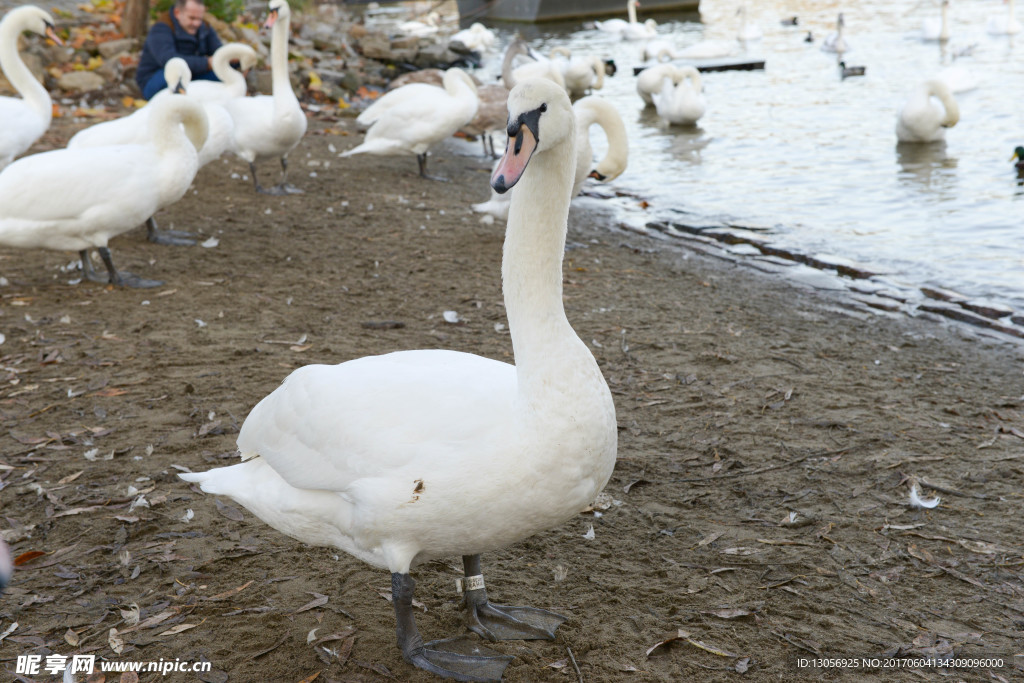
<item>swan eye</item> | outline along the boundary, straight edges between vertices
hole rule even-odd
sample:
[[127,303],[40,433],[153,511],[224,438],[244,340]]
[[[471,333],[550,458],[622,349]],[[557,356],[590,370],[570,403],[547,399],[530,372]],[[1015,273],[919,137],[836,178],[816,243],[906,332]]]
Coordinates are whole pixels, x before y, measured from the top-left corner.
[[547,104],[543,102],[539,108],[540,113],[541,112],[546,112],[547,110]]

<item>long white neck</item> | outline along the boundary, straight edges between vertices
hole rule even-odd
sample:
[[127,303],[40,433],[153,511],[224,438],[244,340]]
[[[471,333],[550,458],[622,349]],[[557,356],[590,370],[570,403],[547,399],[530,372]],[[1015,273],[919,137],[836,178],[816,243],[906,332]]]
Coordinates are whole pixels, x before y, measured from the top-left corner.
[[162,100],[152,112],[148,123],[152,142],[160,154],[177,153],[190,146],[196,151],[202,147],[208,135],[208,120],[202,105],[182,95],[171,94]]
[[637,17],[636,8],[633,0],[628,0],[627,5],[627,10],[628,18],[630,23],[637,23]]
[[941,6],[941,27],[939,36],[940,40],[945,40],[950,37],[950,33],[948,19],[948,2],[943,2]]
[[565,357],[559,352],[574,341],[581,345],[565,315],[562,299],[562,264],[566,235],[566,228],[575,161],[575,130],[571,130],[562,143],[543,151],[536,152],[516,186],[512,198],[504,247],[502,269],[504,300],[511,333],[521,397],[528,400],[544,391],[547,378],[560,375],[564,368],[559,366]]
[[0,25],[0,68],[9,82],[21,95],[29,106],[49,125],[52,118],[52,105],[50,97],[45,88],[39,83],[25,64],[17,50],[18,40],[25,27],[18,20],[10,21],[5,20]]
[[240,97],[245,96],[247,88],[245,78],[242,73],[231,66],[230,62],[244,57],[245,51],[233,49],[233,45],[228,45],[217,50],[214,54],[212,60],[212,70],[219,80],[230,89],[233,95]]
[[592,59],[592,63],[595,74],[595,80],[592,87],[595,89],[602,89],[604,84],[605,74],[605,63],[600,57],[594,56]]
[[926,86],[929,96],[933,96],[939,99],[945,111],[945,115],[940,124],[944,127],[952,127],[959,121],[959,108],[949,89],[944,83],[936,81],[929,81]]
[[271,53],[272,89],[276,108],[284,107],[291,108],[297,100],[290,82],[288,66],[288,43],[290,32],[290,14],[282,12],[272,28]]
[[608,180],[612,180],[624,171],[628,162],[628,139],[624,123],[615,108],[603,99],[592,97],[579,100],[574,107],[577,111],[577,135],[589,135],[589,127],[595,123],[601,127],[605,134],[608,145],[605,155],[594,169]]

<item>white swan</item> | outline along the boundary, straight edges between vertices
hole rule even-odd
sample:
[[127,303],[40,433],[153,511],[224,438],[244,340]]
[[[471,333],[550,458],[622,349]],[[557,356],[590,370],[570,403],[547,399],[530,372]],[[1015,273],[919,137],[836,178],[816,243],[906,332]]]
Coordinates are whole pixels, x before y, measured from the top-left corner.
[[345,152],[341,156],[346,157],[363,153],[382,155],[415,154],[419,164],[419,172],[422,177],[432,178],[426,174],[427,152],[430,147],[453,134],[472,120],[476,114],[479,104],[475,85],[470,77],[460,68],[451,68],[445,72],[443,79],[444,88],[425,83],[412,83],[388,92],[377,100],[357,118],[357,122],[369,128],[362,143],[356,147]]
[[542,610],[496,606],[488,602],[478,554],[514,543],[570,519],[591,502],[610,477],[616,457],[617,431],[613,400],[594,357],[567,321],[562,300],[562,264],[575,154],[574,116],[566,93],[543,78],[519,84],[509,95],[509,138],[505,155],[490,182],[501,192],[516,184],[504,245],[501,280],[516,365],[449,350],[406,351],[357,359],[333,366],[313,365],[297,370],[253,409],[240,430],[238,444],[244,463],[180,476],[209,493],[229,496],[276,529],[305,543],[332,546],[391,572],[398,641],[405,659],[419,668],[462,680],[498,680],[510,657],[483,654],[454,656],[443,651],[443,642],[424,644],[414,622],[412,567],[435,558],[463,555],[466,619],[471,629],[488,639],[552,638],[562,617]]
[[[287,156],[299,143],[307,130],[307,119],[294,93],[289,79],[287,57],[290,26],[290,9],[286,0],[270,0],[268,17],[264,26],[272,29],[271,46],[272,96],[241,97],[227,100],[223,104],[233,120],[233,133],[229,150],[249,164],[256,192],[279,195],[303,192],[286,182],[287,170]],[[255,161],[279,158],[282,170],[279,182],[271,188],[262,188],[257,179]]]
[[[944,82],[937,80],[929,80],[917,88],[900,111],[896,128],[897,139],[901,142],[925,143],[944,140],[945,129],[953,126],[959,121],[959,108],[948,87]],[[941,106],[931,99],[938,98]]]
[[748,20],[746,4],[742,3],[737,12],[740,17],[740,24],[737,33],[737,40],[744,42],[761,40],[763,37],[763,32],[759,26],[753,23]]
[[682,73],[674,64],[664,63],[646,68],[637,75],[637,93],[643,100],[646,106],[653,106],[652,94],[661,91],[663,80],[667,77],[672,79],[673,83],[678,83],[682,77]]
[[[245,96],[247,92],[247,83],[243,73],[254,67],[259,60],[257,53],[251,46],[240,43],[227,43],[218,48],[212,57],[212,70],[220,82],[202,79],[190,82],[185,89],[190,97],[205,102],[220,102],[232,98]],[[234,61],[239,61],[241,71],[234,69],[230,64]]]
[[474,51],[481,52],[488,50],[495,45],[497,38],[493,31],[487,28],[482,24],[478,22],[474,22],[469,28],[459,31],[452,36],[451,41],[456,41],[461,43],[467,48]]
[[672,54],[674,58],[695,60],[718,59],[734,56],[740,52],[741,46],[739,42],[734,40],[707,39],[686,47]]
[[844,53],[852,49],[845,39],[843,33],[845,26],[845,21],[843,13],[839,13],[837,19],[835,31],[829,33],[823,41],[820,48],[822,51],[836,53]]
[[[156,102],[149,123],[151,133],[147,143],[78,149],[60,149],[19,159],[0,172],[0,246],[79,251],[85,278],[122,285],[148,287],[163,283],[141,279],[115,270],[107,244],[110,239],[135,227],[158,211],[180,199],[192,183],[198,168],[198,154],[207,134],[207,120],[201,105],[182,95],[171,95]],[[97,247],[110,276],[102,280],[93,272],[87,250]]]
[[[577,152],[572,193],[573,199],[579,194],[587,178],[593,178],[601,182],[611,182],[625,171],[628,161],[628,138],[624,122],[616,109],[604,99],[596,96],[587,96],[577,101],[572,107],[576,121],[576,148]],[[511,193],[500,194],[492,189],[490,199],[486,202],[471,205],[474,211],[491,215],[502,220],[507,220],[511,202]],[[601,127],[607,139],[607,151],[595,167],[590,139],[590,128],[596,124]]]
[[[578,98],[584,96],[592,89],[599,89],[603,88],[606,71],[606,62],[598,56],[573,56],[567,47],[559,47],[552,50],[552,62],[561,73],[565,87],[571,98]],[[556,55],[562,55],[566,59],[555,59]]]
[[927,18],[922,22],[921,39],[925,41],[947,41],[950,37],[950,29],[948,16],[949,0],[942,0],[940,17],[931,17]]
[[678,67],[678,79],[671,77],[663,78],[661,90],[652,94],[652,98],[658,114],[667,123],[677,125],[693,125],[702,117],[706,110],[706,99],[702,92],[702,82],[698,70],[691,66]]
[[638,22],[637,18],[636,9],[640,4],[638,0],[628,0],[626,5],[628,21],[620,19],[611,19],[604,21],[594,21],[595,26],[600,30],[618,35],[625,40],[642,40],[655,37],[657,33],[657,22],[651,18],[642,23]]
[[0,97],[0,170],[24,152],[49,128],[52,117],[52,103],[48,92],[35,78],[18,53],[18,41],[22,32],[31,31],[45,36],[58,43],[63,44],[56,34],[51,16],[37,7],[26,5],[7,12],[0,23],[0,70],[22,98]]
[[[67,147],[73,149],[147,143],[151,138],[150,121],[157,103],[169,97],[188,92],[191,81],[191,74],[185,60],[176,57],[168,60],[164,68],[165,79],[170,86],[154,95],[148,104],[127,116],[93,125],[78,132],[69,141]],[[204,142],[198,153],[199,168],[224,154],[230,144],[233,131],[233,121],[223,106],[214,102],[201,102],[187,94],[189,98],[201,105],[206,115],[208,132]],[[193,237],[189,232],[170,230],[159,230],[152,215],[146,222],[148,240],[158,244],[186,246],[195,244]]]
[[674,45],[663,39],[653,39],[646,42],[643,51],[643,57],[644,61],[665,61],[677,58]]
[[986,26],[988,33],[995,35],[1012,35],[1021,32],[1021,25],[1015,16],[1015,4],[1014,0],[1006,0],[1007,4],[1007,12],[1004,14],[998,14],[989,17]]

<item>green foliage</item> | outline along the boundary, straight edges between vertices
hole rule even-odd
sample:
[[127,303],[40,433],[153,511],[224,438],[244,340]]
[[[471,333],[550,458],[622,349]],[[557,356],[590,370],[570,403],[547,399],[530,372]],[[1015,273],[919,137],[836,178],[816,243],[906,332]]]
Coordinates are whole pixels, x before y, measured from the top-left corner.
[[[245,9],[245,0],[204,0],[204,2],[207,12],[224,21],[230,23]],[[153,4],[151,11],[154,17],[162,13],[169,11],[173,5],[175,0],[156,0]]]

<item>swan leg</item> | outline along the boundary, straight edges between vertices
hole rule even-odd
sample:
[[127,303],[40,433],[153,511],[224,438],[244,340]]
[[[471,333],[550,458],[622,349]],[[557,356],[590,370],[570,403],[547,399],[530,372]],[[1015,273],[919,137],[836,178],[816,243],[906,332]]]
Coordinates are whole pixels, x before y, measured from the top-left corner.
[[440,676],[460,681],[500,681],[503,671],[513,657],[495,653],[479,646],[473,646],[461,652],[454,648],[458,639],[442,640],[424,643],[415,624],[412,603],[415,582],[409,574],[392,573],[392,591],[398,644],[406,661],[415,666]]
[[419,167],[419,175],[422,177],[427,179],[445,182],[449,182],[449,179],[444,177],[428,175],[426,172],[427,154],[417,154],[417,159]]
[[165,245],[180,246],[191,246],[197,244],[190,233],[184,231],[170,230],[160,231],[157,227],[156,222],[154,217],[149,217],[146,222],[147,232],[147,240],[153,243]]
[[[105,247],[99,247],[97,250],[107,268],[109,275],[108,283],[115,285],[136,288],[150,288],[162,286],[164,284],[162,281],[150,280],[139,277],[126,271],[119,273],[114,267],[109,249]],[[83,266],[89,260],[83,256]],[[84,250],[81,254],[85,254]]]
[[[488,601],[486,587],[467,589],[464,594],[464,604],[466,611],[466,623],[468,628],[482,637],[492,641],[507,640],[554,639],[557,627],[567,619],[563,616],[543,609],[528,607],[512,607],[492,604]],[[464,569],[466,577],[479,577],[479,583],[483,584],[480,566],[480,555],[463,556]]]
[[[287,162],[286,157],[281,157],[280,161],[282,169],[282,172],[278,184],[270,188],[263,188],[257,182],[256,186],[257,192],[278,196],[292,194],[303,194],[304,191],[286,182],[287,170]],[[255,165],[250,162],[250,166],[255,181]]]

